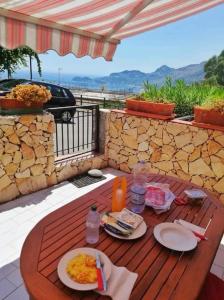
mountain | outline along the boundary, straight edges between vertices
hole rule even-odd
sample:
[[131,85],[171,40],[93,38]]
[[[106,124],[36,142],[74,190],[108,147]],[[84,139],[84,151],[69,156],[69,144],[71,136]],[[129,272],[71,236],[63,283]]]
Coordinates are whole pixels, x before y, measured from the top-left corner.
[[139,92],[141,89],[144,81],[148,81],[151,83],[159,85],[159,86],[163,84],[166,77],[168,76],[175,80],[182,79],[189,83],[197,82],[203,80],[204,76],[204,66],[205,62],[201,62],[203,63],[189,65],[184,67],[175,69],[168,66],[164,65],[160,67],[153,72],[149,73],[145,73],[138,70],[127,70],[120,72],[116,73],[112,73],[108,76],[100,77],[96,78],[84,77],[77,76],[73,77],[73,82],[75,85],[92,88],[100,88],[103,86],[110,90],[128,90],[132,92]]

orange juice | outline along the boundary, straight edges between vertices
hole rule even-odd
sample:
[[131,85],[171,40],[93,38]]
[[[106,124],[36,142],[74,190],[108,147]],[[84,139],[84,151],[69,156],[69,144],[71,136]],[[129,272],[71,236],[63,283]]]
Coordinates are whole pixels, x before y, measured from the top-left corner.
[[112,201],[112,212],[118,212],[122,210],[122,209],[126,207],[126,197],[127,185],[126,178],[124,177],[121,178],[121,185],[120,182],[120,178],[116,177],[114,180],[113,186]]

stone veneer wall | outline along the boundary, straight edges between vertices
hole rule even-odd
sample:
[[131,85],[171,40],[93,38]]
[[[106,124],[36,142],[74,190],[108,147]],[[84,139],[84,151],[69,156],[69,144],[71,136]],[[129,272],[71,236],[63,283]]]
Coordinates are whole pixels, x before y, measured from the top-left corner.
[[139,159],[147,162],[151,172],[175,176],[192,182],[210,190],[220,197],[220,201],[224,202],[224,133],[216,130],[198,128],[191,125],[181,124],[175,123],[171,121],[165,121],[141,117],[133,116],[120,112],[112,111],[109,120],[109,133],[107,141],[108,150],[107,148],[109,166],[122,170],[126,172],[130,172]]
[[[101,169],[107,166],[107,161],[104,154],[96,156],[94,155],[69,158],[63,161],[57,161],[54,153],[53,136],[55,128],[54,119],[51,114],[46,114],[42,115],[6,116],[0,116],[0,203],[11,200],[21,195],[31,193],[63,181],[78,174],[84,173],[90,169],[95,168]],[[108,112],[104,111],[99,115],[103,124],[107,124]],[[104,139],[105,131],[101,129],[101,140]]]
[[48,182],[54,170],[54,161],[53,138],[54,127],[53,116],[49,114],[42,115],[7,116],[0,116],[0,202],[8,201],[22,194],[26,194],[44,188],[48,186]]

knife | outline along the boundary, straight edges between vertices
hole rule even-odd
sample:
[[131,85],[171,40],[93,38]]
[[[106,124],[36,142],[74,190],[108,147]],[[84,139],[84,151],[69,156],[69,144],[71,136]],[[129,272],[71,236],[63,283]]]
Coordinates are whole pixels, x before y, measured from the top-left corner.
[[[183,221],[185,220],[178,219],[180,220],[176,220],[176,223],[191,231],[193,234],[201,240],[207,240],[209,239],[205,236],[205,232],[206,230],[205,228],[204,234],[202,234],[196,231],[198,226],[193,224],[188,224],[188,222]],[[191,225],[191,227],[188,226]],[[193,229],[195,228],[196,230]]]
[[102,272],[101,265],[99,258],[99,256],[100,255],[96,254],[96,263],[97,273],[97,277],[98,289],[102,291],[104,289],[103,284]]
[[106,291],[107,289],[107,283],[105,273],[102,267],[101,260],[100,262],[100,257],[98,253],[96,253],[96,262],[97,272],[98,288],[100,290]]

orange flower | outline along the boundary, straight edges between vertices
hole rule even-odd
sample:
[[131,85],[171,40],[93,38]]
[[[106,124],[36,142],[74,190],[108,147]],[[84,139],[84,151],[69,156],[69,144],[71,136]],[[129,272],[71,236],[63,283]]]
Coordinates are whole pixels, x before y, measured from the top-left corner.
[[12,89],[10,93],[6,95],[6,98],[11,98],[15,99],[19,101],[25,102],[28,106],[31,105],[31,102],[40,102],[44,103],[51,99],[52,96],[50,92],[46,87],[37,85],[18,85]]

